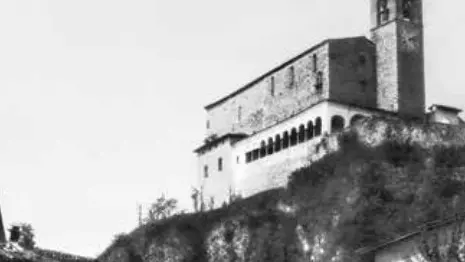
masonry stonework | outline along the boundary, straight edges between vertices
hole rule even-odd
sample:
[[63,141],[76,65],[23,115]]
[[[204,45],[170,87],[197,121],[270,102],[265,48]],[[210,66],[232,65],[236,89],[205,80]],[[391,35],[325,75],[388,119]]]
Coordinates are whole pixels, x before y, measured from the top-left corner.
[[398,57],[399,61],[399,92],[400,96],[399,103],[399,111],[407,115],[416,116],[420,116],[424,115],[425,107],[424,69],[423,32],[420,25],[416,25],[412,23],[400,20],[398,29],[399,45]]
[[[378,107],[382,109],[397,113],[401,116],[406,117],[423,118],[425,109],[424,72],[422,6],[421,1],[401,0],[371,0],[372,39],[376,46],[378,97]],[[382,3],[387,3],[384,8]]]
[[397,102],[399,98],[397,79],[398,79],[398,65],[397,55],[396,29],[396,25],[392,23],[374,31],[372,38],[374,43],[376,43],[376,57],[377,79],[377,107],[391,112],[397,112],[399,108]]
[[[227,100],[216,105],[212,108],[207,108],[208,120],[211,126],[207,131],[207,135],[214,135],[220,136],[226,133],[253,133],[272,125],[289,117],[307,107],[328,97],[328,85],[329,81],[328,70],[328,43],[323,43],[311,51],[304,54],[303,56],[284,64],[272,73],[267,74],[248,87],[243,91]],[[322,73],[322,86],[320,91],[315,88],[318,72]],[[294,80],[290,79],[293,75],[289,73],[292,67],[293,69]],[[271,91],[272,77],[274,82],[273,93]],[[314,62],[314,57],[316,57],[316,69]]]
[[376,86],[376,62],[375,55],[376,49],[373,43],[364,37],[355,37],[331,42],[329,50],[330,61],[329,64],[329,98],[333,100],[349,104],[357,105],[372,108],[376,108],[376,101],[377,97]]

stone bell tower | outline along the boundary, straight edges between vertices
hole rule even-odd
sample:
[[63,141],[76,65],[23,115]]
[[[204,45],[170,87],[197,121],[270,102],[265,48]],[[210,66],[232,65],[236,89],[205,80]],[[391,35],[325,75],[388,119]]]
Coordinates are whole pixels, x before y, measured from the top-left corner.
[[377,104],[378,108],[397,113],[403,117],[423,119],[425,114],[425,93],[423,35],[422,0],[371,0],[371,28],[372,39],[376,46],[377,72]]

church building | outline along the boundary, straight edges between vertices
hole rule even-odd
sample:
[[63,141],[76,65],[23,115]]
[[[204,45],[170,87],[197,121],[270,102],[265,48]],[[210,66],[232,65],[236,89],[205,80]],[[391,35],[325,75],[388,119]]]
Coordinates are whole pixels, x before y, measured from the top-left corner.
[[361,36],[325,40],[280,65],[226,96],[207,105],[206,137],[203,144],[194,151],[198,157],[198,178],[205,201],[213,198],[215,203],[220,204],[227,200],[231,192],[247,196],[269,189],[286,185],[287,179],[291,172],[308,163],[308,158],[324,135],[341,131],[365,116],[382,115],[454,124],[462,123],[458,116],[460,110],[448,106],[434,105],[430,108],[431,112],[425,113],[425,96],[422,0],[371,0],[371,38]]

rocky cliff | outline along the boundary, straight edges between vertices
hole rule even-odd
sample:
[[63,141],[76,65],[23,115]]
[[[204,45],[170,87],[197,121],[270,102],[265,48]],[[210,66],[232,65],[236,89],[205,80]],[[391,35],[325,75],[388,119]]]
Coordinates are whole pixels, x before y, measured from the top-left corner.
[[141,226],[127,235],[121,235],[98,257],[101,262],[184,261],[360,261],[367,258],[355,251],[368,247],[374,246],[399,237],[417,229],[418,225],[433,220],[439,220],[462,211],[465,201],[465,131],[463,127],[432,124],[426,124],[379,118],[364,119],[349,130],[334,135],[321,142],[319,157],[310,157],[308,166],[292,173],[286,188],[271,190],[234,203],[226,208],[203,213],[176,216],[169,219]]

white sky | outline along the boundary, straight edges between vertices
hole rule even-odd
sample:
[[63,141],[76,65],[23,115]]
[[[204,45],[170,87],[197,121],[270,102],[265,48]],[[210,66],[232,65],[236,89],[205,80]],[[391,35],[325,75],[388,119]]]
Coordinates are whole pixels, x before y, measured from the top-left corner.
[[[130,231],[137,223],[136,203],[150,203],[163,192],[178,199],[184,208],[191,208],[190,187],[196,181],[196,160],[192,151],[203,138],[205,123],[203,106],[231,92],[260,74],[328,37],[367,35],[369,27],[368,0],[252,0],[221,1],[217,0],[79,0],[0,0],[0,201],[6,226],[14,222],[30,222],[36,230],[38,244],[43,247],[91,256],[99,254],[117,233]],[[461,2],[457,0],[426,0],[425,9],[427,103],[442,103],[464,108],[465,90],[462,83],[464,54],[462,45],[464,37]]]

